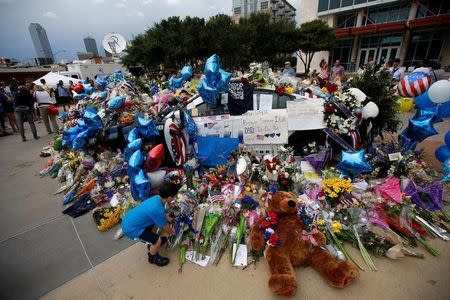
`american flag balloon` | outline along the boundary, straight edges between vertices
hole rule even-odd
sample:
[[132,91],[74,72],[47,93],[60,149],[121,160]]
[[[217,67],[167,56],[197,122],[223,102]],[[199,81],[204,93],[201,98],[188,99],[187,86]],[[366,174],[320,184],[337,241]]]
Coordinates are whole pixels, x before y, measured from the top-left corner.
[[418,96],[427,91],[431,83],[431,79],[429,75],[423,72],[413,72],[403,77],[398,84],[398,91],[401,96],[408,97],[414,97]]

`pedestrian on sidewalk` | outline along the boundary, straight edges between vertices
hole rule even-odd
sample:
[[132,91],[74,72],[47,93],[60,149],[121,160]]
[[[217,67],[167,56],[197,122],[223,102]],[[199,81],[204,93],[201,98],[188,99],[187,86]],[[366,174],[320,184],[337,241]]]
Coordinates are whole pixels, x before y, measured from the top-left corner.
[[[59,127],[57,123],[56,116],[52,114],[50,114],[48,110],[49,106],[55,103],[48,92],[41,86],[37,86],[34,93],[34,97],[36,101],[41,117],[43,120],[48,134],[52,134],[53,132],[58,133],[59,131]],[[50,121],[52,125],[52,129],[50,126]]]
[[124,234],[129,238],[143,242],[147,244],[148,254],[148,263],[160,266],[166,266],[169,262],[169,258],[161,256],[159,253],[160,246],[166,244],[167,238],[156,233],[156,229],[158,228],[168,235],[173,235],[174,231],[170,223],[172,221],[170,217],[166,216],[166,211],[164,207],[166,203],[170,203],[178,192],[180,186],[166,181],[160,189],[159,194],[152,197],[144,201],[140,204],[126,213],[122,221],[122,229]]
[[66,111],[66,105],[69,109],[70,107],[70,103],[71,101],[69,95],[69,91],[68,89],[64,87],[64,84],[62,80],[59,80],[59,81],[56,88],[57,101],[58,105],[63,106],[63,110]]
[[19,86],[18,91],[14,100],[15,106],[15,110],[16,118],[18,123],[19,131],[24,142],[26,141],[24,130],[24,122],[27,121],[30,125],[31,130],[33,135],[35,139],[39,139],[35,125],[33,119],[32,112],[33,102],[33,98],[26,86]]
[[18,132],[18,125],[15,117],[14,110],[14,104],[12,99],[7,95],[2,87],[0,87],[0,102],[4,111],[4,116],[7,117],[13,132]]

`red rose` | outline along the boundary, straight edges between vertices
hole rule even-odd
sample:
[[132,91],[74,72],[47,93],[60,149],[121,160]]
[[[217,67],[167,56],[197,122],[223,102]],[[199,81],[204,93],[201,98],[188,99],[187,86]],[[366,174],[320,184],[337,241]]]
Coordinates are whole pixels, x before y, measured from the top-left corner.
[[324,192],[322,191],[321,190],[318,194],[319,197],[321,197],[325,196]]
[[336,108],[334,106],[330,105],[329,105],[325,107],[325,112],[328,113],[332,113],[336,112]]
[[270,224],[267,220],[263,220],[261,223],[261,227],[266,228],[267,228],[271,225]]
[[278,178],[279,176],[279,180],[280,178],[282,180],[286,178],[284,173],[280,173],[282,174],[279,174]]
[[286,180],[284,180],[280,183],[285,186],[288,185],[288,181]]

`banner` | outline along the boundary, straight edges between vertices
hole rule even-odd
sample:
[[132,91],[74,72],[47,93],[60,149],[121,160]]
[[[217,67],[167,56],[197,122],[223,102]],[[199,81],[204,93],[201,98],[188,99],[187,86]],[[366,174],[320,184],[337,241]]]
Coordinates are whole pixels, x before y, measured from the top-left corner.
[[314,100],[294,101],[287,101],[288,121],[288,130],[308,130],[321,129],[327,127],[323,119],[323,111],[324,99],[312,99]]
[[288,141],[288,115],[286,109],[275,109],[277,110],[255,111],[249,111],[242,116],[243,128],[243,136],[245,144],[286,144]]

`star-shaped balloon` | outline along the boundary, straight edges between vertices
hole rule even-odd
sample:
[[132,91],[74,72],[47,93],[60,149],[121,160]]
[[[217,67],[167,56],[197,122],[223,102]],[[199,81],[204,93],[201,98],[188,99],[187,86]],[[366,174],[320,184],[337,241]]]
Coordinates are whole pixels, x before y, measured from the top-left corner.
[[358,176],[362,173],[367,172],[371,172],[372,168],[367,161],[365,157],[365,150],[361,150],[354,152],[342,151],[341,158],[340,162],[338,163],[337,168],[341,171],[343,175],[349,175],[353,177]]
[[420,142],[427,138],[428,137],[438,134],[438,133],[433,126],[433,117],[427,117],[429,118],[421,119],[410,119],[409,121],[409,125],[407,129],[406,136],[415,141]]
[[198,91],[201,96],[205,102],[212,104],[216,104],[216,101],[219,97],[220,92],[228,91],[228,87],[231,77],[231,73],[225,71],[220,68],[220,58],[215,54],[210,57],[206,60],[204,71],[205,77],[198,87]]
[[436,123],[442,122],[444,120],[440,117],[439,113],[439,109],[438,106],[434,106],[434,107],[425,108],[421,109],[417,109],[416,115],[415,115],[413,119],[422,120],[429,119],[431,116],[433,124]]

